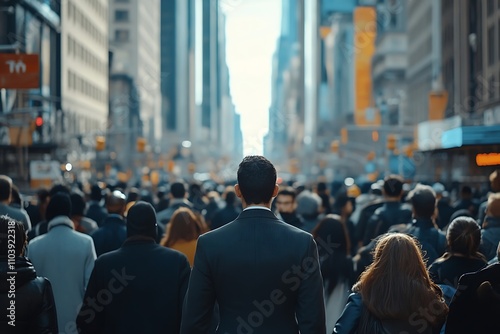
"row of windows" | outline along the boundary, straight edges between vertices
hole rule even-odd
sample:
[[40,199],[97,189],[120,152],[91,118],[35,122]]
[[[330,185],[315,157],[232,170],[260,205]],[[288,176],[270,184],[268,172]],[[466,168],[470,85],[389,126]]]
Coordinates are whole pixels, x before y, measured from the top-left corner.
[[68,54],[73,56],[78,59],[79,59],[100,73],[105,73],[107,70],[107,65],[101,61],[93,54],[86,48],[77,41],[68,35]]
[[108,43],[106,38],[95,26],[85,15],[85,14],[80,11],[77,6],[74,6],[70,1],[68,4],[68,18],[78,24],[86,31],[91,35],[93,39],[97,41],[101,46],[108,48]]
[[102,19],[107,21],[108,19],[108,10],[105,6],[101,5],[100,1],[98,0],[87,0],[87,1],[94,10],[100,15]]
[[78,91],[87,96],[99,102],[106,103],[108,99],[107,93],[76,74],[72,71],[68,69],[68,86],[70,90]]

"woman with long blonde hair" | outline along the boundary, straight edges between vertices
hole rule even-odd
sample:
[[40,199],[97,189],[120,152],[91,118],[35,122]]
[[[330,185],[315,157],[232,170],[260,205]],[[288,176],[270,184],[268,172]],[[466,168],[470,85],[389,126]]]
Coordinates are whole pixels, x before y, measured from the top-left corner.
[[172,217],[167,226],[167,231],[160,243],[163,246],[177,250],[186,255],[191,266],[193,266],[194,258],[198,237],[206,231],[206,229],[203,224],[189,208],[181,207],[174,212]]
[[430,278],[422,257],[421,249],[415,240],[409,235],[398,233],[383,235],[377,243],[374,253],[374,261],[361,275],[358,281],[352,288],[353,293],[349,297],[348,302],[340,318],[335,325],[334,333],[356,333],[360,334],[369,333],[398,333],[404,331],[408,333],[439,333],[445,321],[448,310],[441,290]]

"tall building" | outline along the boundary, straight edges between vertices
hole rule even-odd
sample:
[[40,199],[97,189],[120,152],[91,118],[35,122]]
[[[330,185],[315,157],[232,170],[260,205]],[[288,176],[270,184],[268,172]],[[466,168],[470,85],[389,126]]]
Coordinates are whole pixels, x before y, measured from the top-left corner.
[[[0,85],[0,166],[3,174],[7,174],[13,178],[15,183],[23,190],[29,187],[28,180],[31,176],[32,184],[35,188],[38,184],[33,183],[35,177],[31,175],[28,168],[32,160],[41,160],[47,156],[53,159],[60,158],[65,160],[67,151],[59,145],[64,143],[61,136],[69,131],[62,123],[64,112],[61,103],[61,15],[68,12],[61,12],[60,2],[12,1],[0,1],[0,53],[5,54],[33,54],[38,55],[39,78],[35,83],[35,87],[28,89],[13,88],[9,85]],[[6,65],[2,58],[2,76]],[[39,122],[35,130],[34,126],[37,118]],[[5,84],[3,76],[1,84]]]
[[410,1],[407,8],[408,18],[408,41],[412,41],[408,44],[408,65],[406,73],[407,83],[407,99],[409,102],[406,109],[401,115],[401,123],[407,125],[417,124],[428,119],[429,103],[429,94],[434,90],[438,91],[442,89],[441,84],[442,51],[441,38],[441,1],[427,0]]
[[195,58],[195,32],[196,27],[195,20],[201,20],[201,12],[196,12],[200,6],[199,1],[161,0],[161,71],[162,119],[161,124],[163,135],[162,148],[165,152],[188,139],[195,140],[191,136],[191,127],[201,122],[195,113],[197,111],[195,105],[190,104],[195,100],[194,92]]
[[109,16],[110,48],[113,53],[113,59],[111,71],[111,75],[125,75],[131,78],[138,92],[140,99],[140,115],[142,127],[142,132],[139,126],[133,130],[138,137],[144,137],[153,150],[159,141],[161,133],[160,112],[161,108],[160,77],[160,0],[121,0],[110,2]]
[[64,142],[76,136],[94,135],[104,132],[107,126],[108,108],[108,6],[107,0],[89,1],[82,1],[71,0],[61,2],[61,87],[62,109],[64,120],[61,127],[55,131],[68,134],[59,139]]

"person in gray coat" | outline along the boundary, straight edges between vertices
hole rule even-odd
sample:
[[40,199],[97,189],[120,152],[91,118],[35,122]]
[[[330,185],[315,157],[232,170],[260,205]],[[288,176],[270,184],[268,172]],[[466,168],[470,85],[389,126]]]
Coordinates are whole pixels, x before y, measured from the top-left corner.
[[49,279],[52,284],[57,313],[58,325],[60,332],[68,334],[77,333],[75,321],[93,268],[96,255],[92,238],[89,236],[74,230],[74,225],[70,218],[71,210],[71,202],[69,196],[64,193],[58,193],[51,198],[47,207],[46,216],[49,223],[47,233],[33,239],[28,246],[28,256],[31,260],[38,274]]

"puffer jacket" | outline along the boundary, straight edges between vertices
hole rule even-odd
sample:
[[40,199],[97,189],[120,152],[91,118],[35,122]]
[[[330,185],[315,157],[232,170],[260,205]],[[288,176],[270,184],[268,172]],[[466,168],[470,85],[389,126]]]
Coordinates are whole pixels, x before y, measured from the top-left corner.
[[[3,314],[8,313],[0,318],[0,333],[41,333],[45,334],[58,333],[56,309],[50,282],[45,278],[36,276],[36,272],[33,266],[26,257],[16,257],[15,266],[13,270],[9,267],[7,257],[3,256],[0,259],[0,308]],[[14,303],[12,307],[12,300]],[[14,286],[10,283],[13,282]]]

